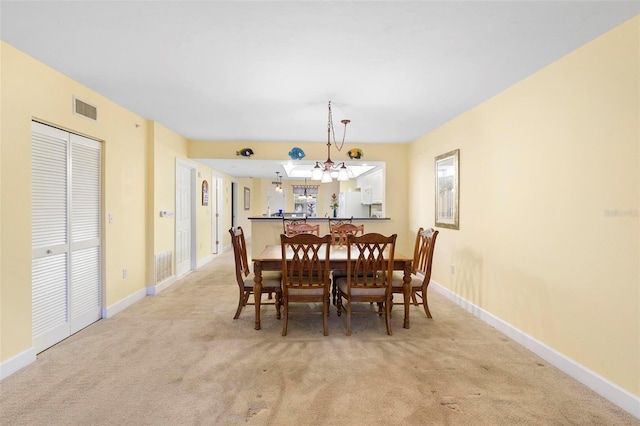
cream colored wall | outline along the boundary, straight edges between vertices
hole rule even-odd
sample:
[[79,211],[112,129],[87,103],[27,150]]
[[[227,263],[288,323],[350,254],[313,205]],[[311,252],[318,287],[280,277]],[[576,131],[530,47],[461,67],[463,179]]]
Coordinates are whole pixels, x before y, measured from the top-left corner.
[[[434,259],[433,279],[469,301],[635,395],[640,395],[640,333],[639,212],[640,182],[639,165],[640,93],[639,42],[640,18],[634,18],[413,143],[410,148],[410,191],[414,196],[409,220],[412,230],[425,223],[422,212],[434,212],[434,156],[460,147],[460,230],[440,229]],[[456,265],[456,275],[450,274],[450,265]],[[433,213],[429,213],[429,223],[433,223]]]
[[[103,141],[103,214],[114,214],[114,223],[104,225],[102,240],[104,261],[105,298],[108,306],[144,287],[146,278],[145,255],[146,198],[147,183],[146,160],[147,123],[143,118],[124,109],[114,103],[22,53],[3,41],[0,45],[2,59],[0,80],[2,124],[0,132],[1,176],[0,250],[2,268],[0,272],[0,360],[4,361],[31,348],[31,120],[35,119]],[[72,99],[73,95],[98,107],[98,121],[94,121],[72,114]],[[128,268],[128,278],[122,279],[122,268]]]
[[[411,230],[408,225],[408,210],[406,206],[414,202],[413,197],[409,198],[407,165],[409,144],[363,144],[351,145],[346,143],[342,150],[343,154],[332,156],[333,161],[337,161],[340,155],[346,156],[346,152],[353,148],[361,148],[367,160],[372,161],[386,161],[386,200],[385,213],[390,218],[388,222],[398,235],[397,246],[403,253],[412,253],[416,228]],[[191,140],[189,144],[189,158],[204,158],[237,159],[235,152],[247,147],[252,148],[255,154],[251,158],[239,159],[239,161],[266,160],[280,160],[288,158],[288,153],[292,147],[292,143],[276,142],[264,142],[196,141]],[[320,143],[299,143],[295,145],[304,149],[307,158],[326,159],[326,144]],[[263,192],[264,199],[259,202],[260,210],[256,211],[252,210],[255,216],[260,216],[266,212],[266,190],[270,185],[271,180],[260,179],[261,183],[255,183]],[[420,226],[430,226],[433,222],[433,215],[425,211],[418,217],[421,221]],[[319,215],[323,216],[328,210],[327,198],[319,200]],[[340,191],[336,183],[332,192]],[[326,192],[326,196],[330,197],[332,193]]]
[[[196,220],[197,240],[196,255],[198,261],[202,261],[212,255],[213,251],[212,242],[212,193],[211,169],[200,164],[196,164],[197,169],[196,188]],[[209,198],[206,206],[203,205],[203,198],[202,185],[205,180],[207,181]]]
[[[175,215],[161,218],[159,212],[163,210],[175,212],[175,179],[176,161],[181,160],[189,162],[196,168],[196,257],[199,262],[212,255],[212,199],[215,195],[215,182],[212,182],[211,175],[213,170],[201,164],[187,159],[188,153],[188,140],[156,122],[152,123],[153,134],[150,142],[153,147],[153,164],[154,170],[152,183],[153,189],[153,208],[150,214],[150,220],[154,223],[153,230],[149,237],[153,239],[153,254],[149,260],[152,266],[155,254],[169,250],[175,253]],[[209,202],[207,206],[202,206],[202,183],[206,179],[209,185]]]

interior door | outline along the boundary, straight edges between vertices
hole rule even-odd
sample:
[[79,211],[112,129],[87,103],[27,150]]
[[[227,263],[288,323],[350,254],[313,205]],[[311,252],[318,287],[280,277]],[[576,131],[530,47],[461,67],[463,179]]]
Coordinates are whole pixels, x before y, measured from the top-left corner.
[[99,142],[33,121],[32,128],[32,328],[33,346],[40,352],[99,319],[101,312],[101,210],[101,146]]
[[238,182],[232,182],[231,185],[231,224],[232,228],[236,228],[238,225]]
[[192,169],[182,164],[176,164],[176,203],[175,226],[176,233],[175,242],[175,263],[175,273],[178,278],[191,270],[192,257],[191,242],[191,203],[191,192],[192,194],[191,179]]
[[219,202],[222,178],[217,177],[213,172],[211,176],[212,187],[211,189],[212,193],[210,198],[212,204],[211,208],[212,214],[212,221],[211,225],[212,233],[211,239],[212,249],[212,254],[217,254],[220,250],[221,239],[222,235],[220,231],[220,224],[221,220],[220,213],[220,200]]

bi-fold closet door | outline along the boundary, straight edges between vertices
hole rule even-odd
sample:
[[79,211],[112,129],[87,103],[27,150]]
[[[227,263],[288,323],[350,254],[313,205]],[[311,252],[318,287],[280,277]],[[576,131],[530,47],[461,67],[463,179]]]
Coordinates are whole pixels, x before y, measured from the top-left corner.
[[32,329],[33,345],[38,353],[55,344],[101,318],[102,297],[101,244],[101,142],[33,121],[32,126]]

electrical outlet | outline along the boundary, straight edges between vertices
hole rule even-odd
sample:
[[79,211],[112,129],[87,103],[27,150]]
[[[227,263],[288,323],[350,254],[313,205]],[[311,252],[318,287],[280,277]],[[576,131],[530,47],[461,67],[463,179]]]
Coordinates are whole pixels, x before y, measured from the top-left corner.
[[451,274],[455,274],[456,270],[456,269],[455,265],[451,265],[450,268],[450,272]]
[[122,272],[122,276],[123,280],[125,278],[127,278],[128,273],[127,269],[123,269]]

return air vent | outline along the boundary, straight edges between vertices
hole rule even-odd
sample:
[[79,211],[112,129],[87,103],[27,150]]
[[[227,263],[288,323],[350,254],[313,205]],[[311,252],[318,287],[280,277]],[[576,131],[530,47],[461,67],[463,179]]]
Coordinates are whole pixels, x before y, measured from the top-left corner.
[[79,99],[74,97],[74,112],[79,115],[86,117],[93,120],[97,120],[97,109],[96,107],[85,102]]

